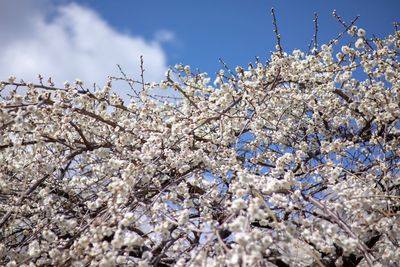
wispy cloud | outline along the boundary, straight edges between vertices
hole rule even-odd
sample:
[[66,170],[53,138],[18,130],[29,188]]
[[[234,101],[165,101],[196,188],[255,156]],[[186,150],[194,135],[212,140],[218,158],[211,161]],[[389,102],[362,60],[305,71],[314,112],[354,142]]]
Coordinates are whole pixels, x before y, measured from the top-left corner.
[[172,43],[176,41],[176,37],[174,33],[174,32],[169,31],[164,29],[165,30],[160,30],[156,32],[155,37],[156,40],[160,42],[167,42]]
[[58,86],[67,80],[71,81],[78,78],[89,84],[95,82],[103,84],[109,74],[120,76],[116,64],[120,64],[127,74],[135,78],[139,77],[140,71],[140,56],[144,55],[146,70],[146,81],[161,80],[166,70],[166,56],[160,44],[174,37],[172,33],[166,31],[152,40],[148,41],[139,36],[135,36],[122,33],[112,27],[95,12],[88,8],[75,3],[71,3],[64,5],[44,5],[50,3],[45,0],[37,1],[19,0],[21,1],[7,0],[2,2],[2,10],[0,13],[0,29],[2,33],[0,37],[0,79],[5,79],[10,75],[14,75],[27,81],[36,81],[39,73],[46,77],[51,76]]

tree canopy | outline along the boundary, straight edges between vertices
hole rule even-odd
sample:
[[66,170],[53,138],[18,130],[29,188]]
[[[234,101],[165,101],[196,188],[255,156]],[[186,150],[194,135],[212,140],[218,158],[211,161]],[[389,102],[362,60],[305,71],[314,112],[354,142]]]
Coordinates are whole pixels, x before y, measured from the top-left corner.
[[[164,81],[156,83],[113,77],[99,90],[86,89],[80,80],[57,89],[51,80],[47,84],[41,76],[37,84],[20,81],[13,77],[1,82],[0,127],[0,264],[10,266],[323,266],[394,266],[400,262],[400,106],[400,68],[398,60],[400,44],[400,30],[384,38],[370,38],[352,23],[333,41],[320,47],[316,45],[307,53],[296,50],[291,53],[283,52],[277,30],[277,49],[266,62],[257,61],[247,67],[230,68],[224,63],[214,82],[206,73],[193,72],[190,67],[179,64],[167,71]],[[129,101],[113,93],[112,86],[118,78],[133,86]],[[153,90],[175,90],[176,98],[159,96]],[[353,36],[353,42],[339,46],[338,41],[343,34]]]

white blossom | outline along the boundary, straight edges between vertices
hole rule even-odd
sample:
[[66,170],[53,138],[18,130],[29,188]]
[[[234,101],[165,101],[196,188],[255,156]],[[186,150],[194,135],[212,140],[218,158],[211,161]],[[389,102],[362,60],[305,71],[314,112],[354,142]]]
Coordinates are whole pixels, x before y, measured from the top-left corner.
[[12,84],[13,83],[15,82],[16,78],[16,77],[12,75],[13,76],[9,76],[8,78],[8,82]]
[[38,257],[40,255],[41,251],[39,243],[37,240],[32,241],[29,245],[28,252],[29,256],[33,257],[34,258]]
[[366,33],[366,31],[364,29],[360,28],[359,28],[357,32],[357,36],[360,37],[365,37]]
[[364,46],[364,40],[361,38],[359,38],[355,43],[355,47],[358,48],[363,48]]

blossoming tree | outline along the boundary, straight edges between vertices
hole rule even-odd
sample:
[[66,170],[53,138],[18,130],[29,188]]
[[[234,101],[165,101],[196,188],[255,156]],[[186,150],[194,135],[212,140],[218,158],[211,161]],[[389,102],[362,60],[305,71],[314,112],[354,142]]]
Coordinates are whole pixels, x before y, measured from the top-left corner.
[[[13,77],[1,82],[0,131],[0,265],[12,266],[396,266],[400,261],[400,67],[399,62],[400,30],[383,39],[367,38],[364,30],[343,22],[346,32],[354,37],[354,42],[337,49],[337,39],[306,54],[296,50],[289,54],[283,52],[277,30],[277,50],[266,63],[256,62],[247,68],[237,67],[234,71],[224,65],[213,86],[205,73],[195,73],[187,66],[177,65],[167,72],[165,80],[156,84],[122,78],[130,84],[140,84],[141,90],[134,90],[129,102],[112,93],[113,77],[100,91],[86,90],[80,81],[57,89],[50,80],[46,85],[41,76],[38,83],[19,82]],[[168,100],[152,93],[153,88],[168,88],[175,90],[180,99]]]

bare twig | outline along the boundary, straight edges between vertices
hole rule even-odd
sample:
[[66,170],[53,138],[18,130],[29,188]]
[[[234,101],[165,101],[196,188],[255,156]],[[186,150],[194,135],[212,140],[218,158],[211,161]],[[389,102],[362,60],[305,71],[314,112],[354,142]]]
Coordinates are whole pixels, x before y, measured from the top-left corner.
[[338,41],[343,35],[345,33],[352,27],[359,18],[360,17],[359,15],[354,18],[349,25],[346,24],[337,13],[335,9],[332,14],[338,21],[341,24],[345,27],[345,29],[337,35],[337,37],[331,40],[328,44],[328,46],[329,46]]
[[278,51],[280,56],[283,56],[283,50],[281,44],[281,37],[278,30],[277,21],[274,9],[273,7],[271,10],[271,13],[273,20],[272,22],[274,27],[274,32],[276,36],[276,40],[277,42],[276,47]]
[[315,12],[314,15],[314,35],[313,39],[314,45],[314,53],[316,56],[318,49],[318,13]]
[[134,83],[140,83],[139,81],[133,80],[128,78],[126,74],[122,69],[122,68],[118,63],[117,66],[119,70],[123,77],[123,79],[122,78],[110,77],[110,79],[115,80],[122,80],[126,81],[131,89],[134,93],[136,96],[136,97],[140,99],[138,92],[137,93],[133,86]]
[[216,232],[216,235],[218,240],[220,244],[227,253],[229,252],[229,249],[225,243],[222,239],[219,233],[219,232],[218,228],[215,232]]
[[236,74],[230,69],[232,68],[229,68],[225,62],[224,62],[222,58],[219,58],[220,63],[223,65],[223,66],[228,72],[229,73],[233,76],[231,77],[235,77],[236,79],[238,78]]
[[144,64],[143,55],[141,55],[140,58],[141,62],[140,67],[141,72],[140,77],[141,75],[142,90],[146,89],[145,88],[144,77],[145,68],[144,70]]
[[307,49],[307,55],[310,55],[311,51],[311,47],[313,46],[313,40],[312,38],[308,44]]
[[[53,91],[57,91],[59,90],[64,91],[67,89],[63,88],[59,88],[50,86],[46,86],[42,84],[29,84],[25,82],[19,82],[21,83],[14,82],[12,83],[3,81],[2,83],[4,86],[8,86],[25,87],[39,89],[43,89]],[[85,94],[88,92],[85,90],[79,90],[78,88],[77,92],[81,94]]]
[[348,27],[344,21],[339,14],[338,15],[336,10],[333,10],[332,15],[336,18],[339,23],[343,25],[344,28],[347,28]]

